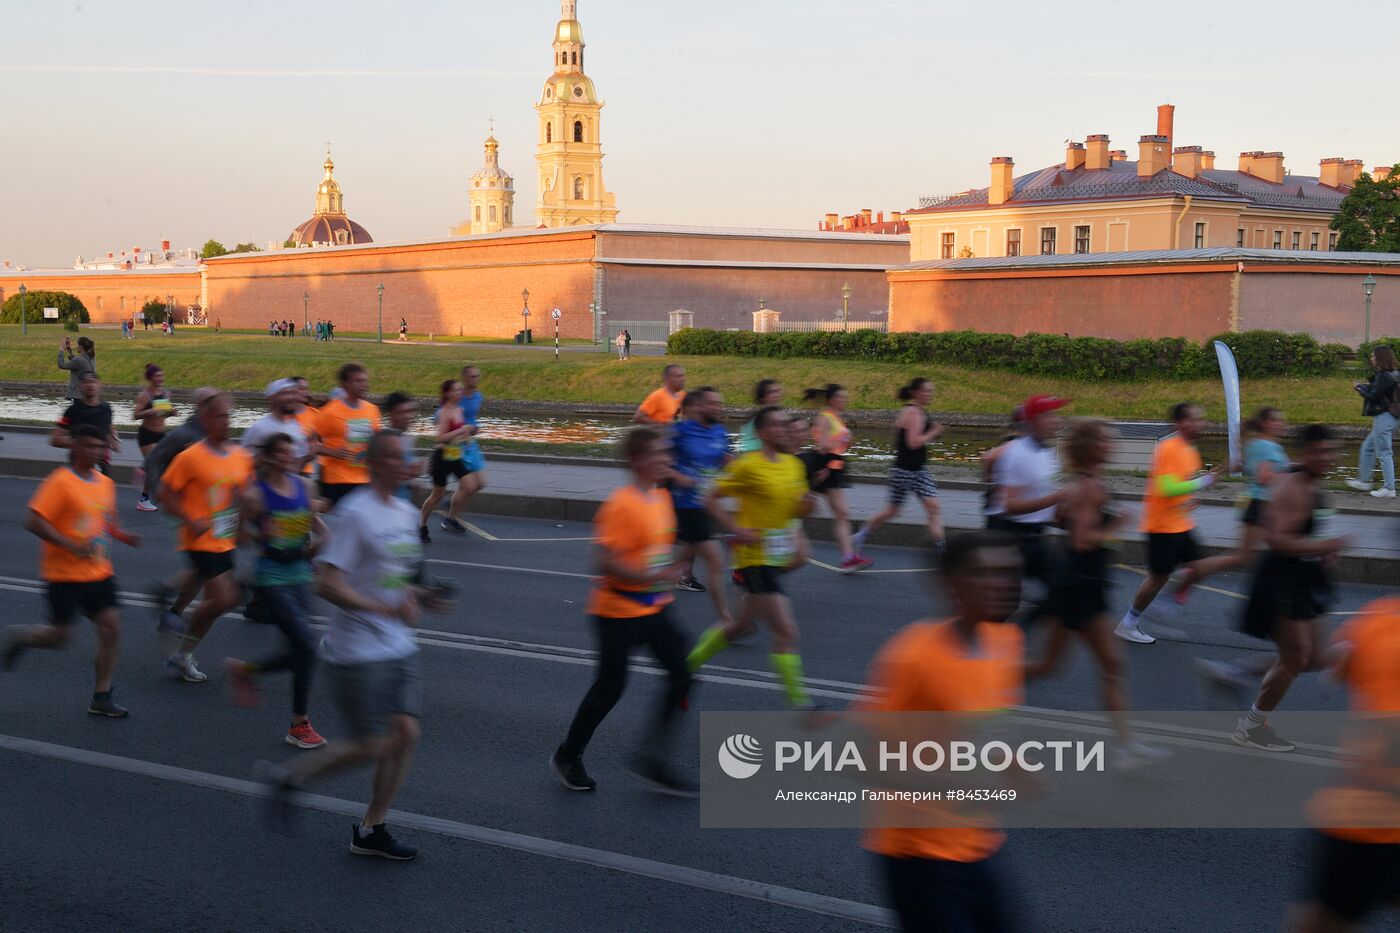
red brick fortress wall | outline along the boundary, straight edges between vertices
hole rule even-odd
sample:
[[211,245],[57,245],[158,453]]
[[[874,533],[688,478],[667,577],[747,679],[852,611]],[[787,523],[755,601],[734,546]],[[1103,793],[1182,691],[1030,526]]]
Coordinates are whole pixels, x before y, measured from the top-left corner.
[[1362,283],[1367,273],[1372,274],[1376,282],[1372,297],[1370,334],[1372,338],[1400,336],[1400,270],[1384,268],[1292,271],[1276,271],[1272,268],[1246,265],[1241,284],[1239,324],[1241,330],[1260,329],[1309,332],[1319,340],[1357,346],[1363,341],[1365,330],[1365,297]]
[[177,324],[183,324],[185,310],[191,305],[200,303],[201,286],[199,270],[191,268],[175,272],[48,270],[0,273],[0,302],[14,295],[22,283],[30,291],[62,291],[75,295],[85,306],[93,323],[115,324],[124,318],[132,319],[148,300],[164,301],[173,295]]

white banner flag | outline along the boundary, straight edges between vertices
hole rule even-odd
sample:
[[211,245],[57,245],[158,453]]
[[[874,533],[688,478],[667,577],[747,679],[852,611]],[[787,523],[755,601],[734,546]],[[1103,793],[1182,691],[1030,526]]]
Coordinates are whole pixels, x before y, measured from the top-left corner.
[[1222,379],[1227,413],[1228,429],[1229,470],[1232,475],[1240,475],[1242,466],[1241,447],[1241,422],[1239,378],[1236,361],[1230,348],[1221,341],[1215,341],[1214,346]]

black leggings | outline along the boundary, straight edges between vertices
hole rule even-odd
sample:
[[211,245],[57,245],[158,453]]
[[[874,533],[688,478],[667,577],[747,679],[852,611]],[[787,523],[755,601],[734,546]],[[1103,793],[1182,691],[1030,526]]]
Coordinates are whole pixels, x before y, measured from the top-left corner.
[[661,612],[640,618],[624,619],[593,617],[600,655],[597,677],[579,706],[560,751],[561,758],[569,759],[581,756],[596,729],[622,696],[626,685],[631,648],[645,644],[668,672],[668,688],[661,696],[651,734],[643,745],[648,754],[660,754],[666,746],[675,717],[688,693],[691,682],[684,636],[672,621],[669,607],[664,607]]
[[881,855],[880,862],[891,901],[904,933],[1006,933],[1016,928],[1008,914],[1008,894],[996,854],[982,861],[962,862],[912,857],[900,858]]
[[256,662],[255,667],[261,672],[291,670],[293,677],[293,715],[302,716],[308,713],[309,698],[316,654],[316,637],[309,624],[310,608],[310,590],[307,584],[260,587],[256,591],[256,597],[261,599],[271,620],[284,635],[288,644],[283,652],[263,661]]

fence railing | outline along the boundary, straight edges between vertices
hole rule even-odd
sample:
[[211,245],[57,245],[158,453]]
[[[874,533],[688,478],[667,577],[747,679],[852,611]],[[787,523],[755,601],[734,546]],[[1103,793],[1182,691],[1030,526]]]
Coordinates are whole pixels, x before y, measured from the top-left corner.
[[871,329],[886,333],[888,329],[888,322],[883,320],[874,321],[866,320],[860,321],[854,320],[848,321],[821,321],[777,321],[773,326],[774,332],[839,332],[847,330],[854,331],[860,329]]
[[614,340],[620,331],[627,330],[630,334],[632,344],[656,346],[665,346],[669,336],[669,322],[665,320],[659,321],[622,321],[609,318],[605,323],[604,337],[606,341],[606,348],[610,349]]

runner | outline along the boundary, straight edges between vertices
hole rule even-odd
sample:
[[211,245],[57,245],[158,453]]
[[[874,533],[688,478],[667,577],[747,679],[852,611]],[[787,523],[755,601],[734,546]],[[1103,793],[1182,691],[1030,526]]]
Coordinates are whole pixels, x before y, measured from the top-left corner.
[[318,410],[315,429],[320,438],[321,496],[333,507],[346,495],[370,481],[365,462],[368,441],[380,427],[380,410],[367,397],[369,382],[367,372],[361,364],[350,362],[339,368],[338,381],[344,393],[344,399],[333,398]]
[[318,409],[312,406],[312,400],[309,388],[309,381],[303,376],[291,376],[291,380],[296,383],[298,390],[296,418],[307,444],[309,457],[302,471],[304,476],[313,477],[318,466],[317,458],[314,454],[320,447],[320,437],[316,430],[316,423],[319,416]]
[[[160,480],[157,501],[180,525],[179,546],[188,556],[193,576],[162,620],[164,631],[180,631],[178,646],[165,663],[166,673],[190,683],[203,683],[208,677],[198,669],[192,653],[220,615],[232,609],[239,601],[240,589],[233,572],[233,559],[239,528],[239,492],[252,473],[252,460],[244,450],[228,442],[230,399],[221,392],[197,411],[207,435],[174,458]],[[179,618],[200,588],[205,596],[185,623]]]
[[1127,720],[1128,703],[1121,648],[1111,635],[1112,623],[1107,609],[1108,565],[1116,531],[1125,523],[1128,514],[1114,507],[1102,472],[1110,458],[1115,434],[1106,422],[1086,418],[1072,424],[1064,448],[1071,476],[1064,486],[1057,512],[1058,523],[1067,533],[1066,561],[1053,573],[1050,594],[1040,613],[1051,620],[1051,633],[1042,659],[1026,664],[1026,680],[1051,674],[1062,658],[1072,634],[1082,637],[1093,655],[1099,669],[1104,708],[1111,713],[1118,744],[1112,750],[1112,764],[1123,771],[1170,757],[1163,748],[1133,739]]
[[890,475],[890,500],[886,507],[874,516],[852,536],[852,545],[857,554],[861,551],[866,540],[887,521],[898,514],[909,494],[917,494],[926,511],[930,537],[936,547],[941,547],[945,537],[937,498],[938,492],[936,482],[926,466],[928,458],[927,445],[942,434],[943,428],[926,410],[933,397],[934,387],[930,380],[917,376],[899,390],[899,398],[904,404],[895,424],[895,456]]
[[402,451],[408,473],[408,479],[401,483],[395,492],[396,496],[412,505],[412,482],[423,473],[423,465],[417,456],[414,438],[409,432],[417,415],[418,407],[417,401],[411,396],[405,393],[395,391],[385,397],[382,410],[387,420],[389,429],[399,432]]
[[315,512],[310,483],[300,475],[301,459],[297,456],[295,440],[287,434],[272,434],[258,448],[258,474],[241,495],[241,538],[260,547],[253,584],[270,620],[285,636],[288,649],[268,659],[252,663],[228,657],[225,663],[234,704],[251,708],[261,704],[256,675],[272,671],[291,670],[293,679],[292,721],[285,738],[286,743],[306,750],[326,743],[310,723],[308,712],[309,695],[316,654],[317,637],[310,627],[312,570],[310,560],[315,550],[311,534],[323,535],[325,530]]
[[442,530],[463,536],[467,529],[457,517],[470,493],[470,486],[465,482],[469,471],[464,460],[463,442],[472,435],[474,429],[463,420],[460,405],[463,387],[457,380],[450,379],[443,382],[440,389],[439,407],[436,413],[436,445],[430,459],[431,490],[420,511],[419,536],[421,543],[431,543],[428,522],[445,493],[449,476],[458,479],[458,485],[449,504],[448,513],[439,524]]
[[1183,402],[1174,406],[1170,412],[1176,431],[1157,442],[1147,479],[1141,530],[1148,534],[1148,574],[1137,590],[1129,609],[1113,632],[1118,638],[1135,643],[1151,644],[1157,639],[1140,628],[1141,617],[1178,567],[1192,563],[1199,558],[1199,549],[1192,533],[1195,524],[1191,514],[1195,506],[1194,494],[1213,485],[1219,470],[1218,466],[1203,474],[1200,455],[1194,444],[1204,425],[1203,411],[1197,404]]
[[988,508],[988,528],[1012,533],[1019,542],[1026,577],[1038,580],[1048,589],[1050,582],[1050,560],[1045,541],[1045,530],[1054,519],[1056,508],[1063,494],[1055,481],[1060,469],[1054,442],[1063,423],[1059,412],[1070,401],[1048,394],[1029,397],[1020,407],[1025,435],[1009,442],[995,459],[994,476],[995,493]]
[[110,404],[102,400],[102,385],[96,374],[92,372],[87,372],[82,375],[80,383],[80,397],[69,404],[51,434],[50,445],[64,450],[71,447],[71,432],[76,426],[87,425],[98,431],[106,440],[106,446],[95,467],[104,474],[108,474],[111,454],[121,450],[121,442],[113,422],[113,412]]
[[40,577],[46,582],[50,616],[49,624],[9,627],[3,654],[3,669],[11,670],[19,656],[28,648],[58,649],[68,644],[75,615],[80,611],[94,623],[98,634],[94,691],[88,709],[90,714],[116,718],[128,716],[128,710],[115,703],[112,694],[112,678],[119,651],[120,623],[117,592],[109,550],[112,538],[133,547],[140,546],[140,537],[123,529],[117,520],[114,482],[94,469],[106,447],[106,437],[90,425],[73,427],[70,464],[50,473],[30,501],[26,529],[40,539]]
[[[706,504],[711,514],[734,538],[733,561],[746,593],[737,618],[714,626],[703,633],[688,656],[689,670],[697,671],[761,618],[770,630],[770,661],[781,680],[788,703],[797,708],[813,707],[802,682],[802,659],[798,652],[799,632],[790,602],[781,585],[781,575],[805,564],[808,546],[800,521],[813,509],[815,497],[809,492],[803,465],[792,452],[794,439],[787,414],[775,407],[762,408],[756,419],[763,450],[743,455],[729,464],[720,475]],[[722,508],[721,497],[738,499],[737,519]]]
[[274,435],[285,435],[291,439],[296,462],[294,472],[300,474],[312,459],[311,450],[298,416],[303,390],[294,378],[273,380],[265,388],[265,395],[269,404],[269,411],[245,430],[241,439],[241,446],[255,456]]
[[683,418],[677,425],[675,437],[675,460],[669,483],[676,512],[677,536],[682,546],[681,561],[686,569],[676,588],[693,592],[705,592],[707,588],[694,577],[694,560],[703,557],[708,569],[709,588],[718,618],[723,624],[732,621],[723,592],[725,561],[719,543],[713,540],[710,517],[705,505],[718,473],[729,460],[727,432],[720,421],[723,411],[723,397],[712,387],[706,386],[687,394],[682,407]]
[[646,397],[633,416],[634,423],[645,425],[650,424],[671,424],[677,419],[685,394],[686,372],[684,368],[676,364],[669,364],[663,368],[663,384]]
[[465,511],[472,497],[486,486],[486,465],[477,437],[479,433],[479,418],[484,398],[479,388],[481,373],[476,365],[467,365],[462,367],[460,374],[463,390],[460,406],[463,420],[472,430],[468,442],[463,445],[463,460],[469,472],[467,476],[459,481],[459,487],[465,485],[468,491],[464,495],[461,511]]
[[670,495],[658,486],[669,470],[670,442],[658,427],[645,426],[629,431],[622,446],[633,480],[610,495],[595,516],[597,578],[590,592],[587,610],[593,623],[600,655],[596,677],[574,716],[565,739],[550,758],[550,767],[562,785],[572,791],[593,791],[597,785],[584,768],[582,756],[595,731],[623,695],[632,647],[645,644],[667,671],[668,687],[659,700],[650,733],[639,747],[629,768],[637,779],[658,791],[679,796],[694,796],[694,790],[672,774],[664,760],[669,751],[675,718],[686,700],[692,682],[685,658],[684,635],[671,616],[672,591],[684,565],[673,558],[676,523]]
[[1314,797],[1309,812],[1322,828],[1317,836],[1312,898],[1297,929],[1302,933],[1336,933],[1352,929],[1378,909],[1400,906],[1400,825],[1362,826],[1357,823],[1400,812],[1400,775],[1396,768],[1396,731],[1400,718],[1400,601],[1388,597],[1371,603],[1337,632],[1332,651],[1332,672],[1347,686],[1357,736],[1347,743],[1356,753],[1342,758],[1349,764],[1347,779],[1339,786],[1324,789]]
[[996,445],[981,453],[982,480],[985,486],[982,509],[988,527],[992,525],[992,509],[1001,503],[1000,492],[996,484],[996,463],[1012,442],[1025,435],[1024,414],[1022,406],[1018,405],[1013,410],[1009,419],[1006,432]]
[[[767,407],[781,407],[783,396],[783,388],[778,380],[766,378],[758,381],[754,390],[755,405],[760,410]],[[752,418],[741,427],[738,443],[738,450],[740,454],[762,450],[762,442],[758,437],[755,425],[756,418]]]
[[[145,367],[144,374],[146,385],[136,399],[133,408],[133,417],[140,422],[137,437],[138,446],[144,459],[166,434],[167,420],[174,412],[171,396],[165,384],[164,372],[158,365],[151,363]],[[141,511],[156,511],[157,507],[151,501],[144,487],[136,507]]]
[[[192,395],[193,414],[178,427],[168,430],[160,442],[149,452],[143,463],[143,495],[149,496],[152,512],[157,508],[155,499],[159,490],[159,482],[165,471],[176,456],[205,437],[205,430],[200,411],[213,399],[221,394],[220,390],[210,387],[200,387]],[[175,603],[183,608],[197,595],[200,583],[199,578],[187,569],[168,582],[157,582],[152,588],[158,630],[165,633],[178,631],[183,624],[179,615],[170,611]]]
[[1269,751],[1286,752],[1294,750],[1294,744],[1278,736],[1269,724],[1268,714],[1275,710],[1299,674],[1322,669],[1324,640],[1319,620],[1332,596],[1326,568],[1346,545],[1346,539],[1335,530],[1335,513],[1327,504],[1321,482],[1336,464],[1340,446],[1327,426],[1312,424],[1299,432],[1299,468],[1279,479],[1264,519],[1268,550],[1258,567],[1240,629],[1254,637],[1274,640],[1279,655],[1265,675],[1252,708],[1239,721],[1232,737],[1236,744]]
[[[936,712],[985,714],[1004,711],[1022,702],[1023,637],[1019,626],[1006,623],[1020,602],[1021,561],[1015,536],[998,531],[978,531],[950,536],[940,559],[942,574],[957,614],[950,620],[927,619],[907,626],[881,648],[867,680],[874,690],[859,706],[868,713]],[[1006,837],[989,825],[970,825],[927,828],[878,828],[865,831],[863,845],[878,857],[892,906],[905,932],[960,931],[987,933],[1014,930],[1012,898],[998,853]]]
[[1244,429],[1250,437],[1245,445],[1243,455],[1243,471],[1248,481],[1246,496],[1247,504],[1242,513],[1242,537],[1239,547],[1230,553],[1193,562],[1177,575],[1171,596],[1180,604],[1186,603],[1191,587],[1213,574],[1243,568],[1249,564],[1263,539],[1262,515],[1270,497],[1269,485],[1289,470],[1289,460],[1280,441],[1285,435],[1287,426],[1282,412],[1278,408],[1264,407],[1252,418],[1245,422]]
[[276,829],[288,830],[296,792],[314,780],[355,765],[374,763],[372,798],[362,820],[352,829],[351,852],[401,861],[414,858],[417,850],[392,838],[384,822],[405,779],[420,735],[421,661],[413,633],[423,608],[435,609],[443,606],[431,590],[421,585],[422,551],[416,535],[414,509],[393,494],[410,477],[398,431],[380,430],[366,444],[370,482],[347,496],[331,518],[330,543],[318,559],[318,594],[335,607],[321,651],[330,684],[350,737],[329,742],[321,752],[293,762],[289,767],[262,763],[258,769],[271,797],[267,817]]
[[853,542],[845,491],[849,484],[845,470],[845,456],[851,444],[852,433],[841,418],[850,397],[842,386],[831,384],[821,389],[807,389],[802,402],[822,402],[823,408],[812,420],[812,437],[814,449],[803,454],[812,491],[826,498],[833,516],[833,535],[841,553],[840,572],[850,573],[872,566],[874,561],[859,554]]

